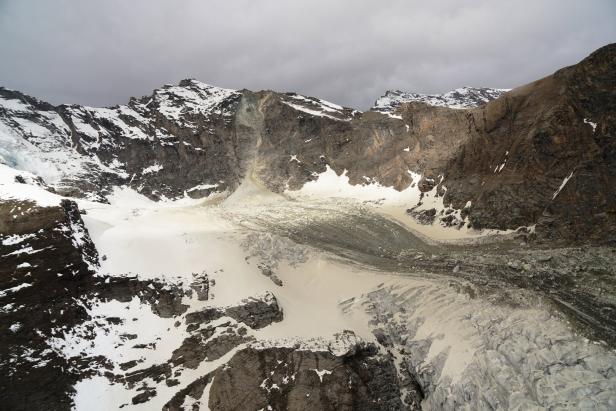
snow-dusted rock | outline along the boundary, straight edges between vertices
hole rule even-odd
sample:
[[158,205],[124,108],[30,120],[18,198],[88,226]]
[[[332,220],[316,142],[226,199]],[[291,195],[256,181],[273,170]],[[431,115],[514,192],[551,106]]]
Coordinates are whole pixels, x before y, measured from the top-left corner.
[[479,107],[497,98],[502,94],[511,90],[507,89],[463,87],[441,94],[427,94],[413,93],[396,90],[387,91],[383,96],[376,100],[372,110],[384,113],[394,113],[397,107],[404,103],[419,102],[427,104],[431,106],[461,109]]

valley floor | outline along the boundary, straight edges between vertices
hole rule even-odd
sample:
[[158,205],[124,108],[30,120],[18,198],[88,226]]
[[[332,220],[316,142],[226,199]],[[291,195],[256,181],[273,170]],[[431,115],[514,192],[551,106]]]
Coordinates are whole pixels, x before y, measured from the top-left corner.
[[[594,343],[582,336],[585,330],[613,345],[612,319],[587,302],[592,289],[582,269],[567,267],[573,253],[581,254],[575,265],[592,264],[586,271],[610,273],[614,256],[611,250],[533,250],[504,243],[489,246],[428,244],[392,220],[381,217],[368,206],[345,200],[297,201],[247,188],[236,191],[232,198],[169,204],[152,203],[130,191],[118,191],[110,205],[81,205],[87,212],[84,220],[103,260],[100,273],[111,276],[135,275],[140,279],[185,287],[201,275],[210,283],[208,300],[184,297],[186,313],[170,318],[158,318],[135,298],[125,303],[105,302],[92,308],[92,317],[118,316],[120,323],[103,328],[89,347],[67,334],[66,355],[106,356],[113,365],[113,373],[123,374],[122,364],[134,362],[129,372],[165,363],[191,334],[187,329],[187,314],[208,307],[228,307],[254,297],[273,294],[283,314],[282,320],[247,332],[247,337],[216,359],[206,358],[195,366],[173,366],[173,374],[178,383],[170,387],[167,380],[144,379],[143,384],[132,386],[97,375],[76,384],[75,403],[78,409],[114,409],[123,405],[154,410],[166,405],[179,390],[229,361],[234,354],[247,347],[301,347],[314,351],[328,351],[346,329],[358,340],[374,343],[383,354],[393,359],[408,406],[418,394],[406,394],[419,384],[423,408],[482,408],[583,407],[611,408],[616,405],[616,355],[603,343]],[[144,387],[157,393],[141,406],[130,402]],[[183,400],[207,406],[208,392]],[[589,307],[577,306],[575,297],[583,293]],[[561,315],[553,303],[581,317]],[[137,340],[124,341],[125,333],[137,334]],[[201,349],[216,338],[216,334],[199,344]],[[223,316],[214,326],[235,320]]]
[[[101,258],[95,288],[82,299],[89,317],[68,328],[59,324],[48,348],[65,359],[69,368],[81,375],[68,391],[77,410],[142,409],[456,409],[523,409],[552,408],[613,409],[616,405],[616,370],[614,304],[616,254],[613,249],[596,247],[559,249],[532,247],[517,240],[448,242],[456,229],[440,237],[418,225],[404,224],[403,209],[349,199],[277,195],[247,183],[230,196],[215,195],[205,199],[155,203],[127,189],[117,189],[108,204],[79,201],[82,217]],[[45,364],[42,352],[30,352],[30,359]],[[474,233],[460,233],[470,239]]]

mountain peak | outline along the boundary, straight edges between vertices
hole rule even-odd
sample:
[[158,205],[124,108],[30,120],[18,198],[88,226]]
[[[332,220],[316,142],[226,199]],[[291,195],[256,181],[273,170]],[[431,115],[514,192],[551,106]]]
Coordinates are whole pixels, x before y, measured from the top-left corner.
[[413,102],[421,102],[433,106],[453,108],[461,109],[477,107],[497,98],[510,89],[499,89],[482,87],[480,88],[465,86],[442,94],[430,94],[414,93],[397,90],[389,90],[381,97],[377,99],[372,110],[386,113],[393,112],[401,104]]

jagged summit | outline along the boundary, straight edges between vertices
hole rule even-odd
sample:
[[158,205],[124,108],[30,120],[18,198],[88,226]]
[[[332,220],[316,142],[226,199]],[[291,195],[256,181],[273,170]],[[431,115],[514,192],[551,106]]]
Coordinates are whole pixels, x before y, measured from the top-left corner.
[[460,109],[477,107],[485,104],[497,98],[502,94],[510,90],[508,89],[463,87],[441,94],[429,94],[411,93],[398,90],[389,90],[381,97],[377,99],[372,110],[387,113],[393,112],[400,104],[412,102],[421,102],[432,106],[454,108]]

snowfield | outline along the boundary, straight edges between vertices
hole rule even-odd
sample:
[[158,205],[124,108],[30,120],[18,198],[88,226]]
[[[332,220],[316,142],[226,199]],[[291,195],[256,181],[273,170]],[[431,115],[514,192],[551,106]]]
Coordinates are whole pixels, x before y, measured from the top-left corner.
[[[82,202],[88,213],[84,218],[99,252],[107,258],[101,262],[100,274],[129,275],[178,283],[191,281],[195,273],[206,272],[215,285],[209,301],[185,300],[191,311],[208,306],[224,307],[254,295],[269,292],[275,296],[284,314],[284,320],[251,333],[260,347],[300,345],[315,350],[327,350],[336,333],[351,329],[360,339],[375,342],[374,327],[391,328],[418,368],[441,368],[433,384],[437,385],[433,400],[464,389],[473,391],[473,383],[485,369],[501,370],[498,382],[517,385],[520,378],[533,381],[539,368],[549,366],[542,341],[558,339],[562,342],[547,351],[557,359],[571,349],[588,359],[609,355],[600,348],[577,337],[557,318],[540,308],[520,310],[497,306],[485,301],[473,300],[436,279],[384,272],[349,264],[314,247],[296,244],[287,240],[275,241],[271,228],[291,224],[291,220],[336,220],[336,211],[331,209],[332,200],[336,207],[350,207],[351,198],[364,202],[385,199],[384,206],[399,206],[418,193],[412,191],[390,195],[390,188],[371,185],[360,187],[348,186],[342,177],[328,171],[323,177],[289,198],[266,192],[249,180],[226,200],[216,195],[207,199],[160,203],[153,202],[128,189],[117,189],[107,205]],[[117,364],[133,359],[143,359],[143,366],[166,359],[187,334],[171,324],[184,318],[159,319],[133,299],[130,303],[101,305],[93,308],[93,317],[120,313],[127,318],[139,318],[130,327],[144,343],[158,341],[154,356],[115,346],[124,326],[96,339],[88,352],[105,355]],[[142,405],[131,405],[130,400],[137,392],[99,376],[79,382],[75,398],[77,409],[107,409],[126,404],[135,409],[161,408],[176,390],[151,381],[159,394]],[[510,346],[509,356],[523,349],[524,356],[540,358],[539,362],[527,363],[522,373],[515,361],[489,359],[489,346]],[[188,370],[179,378],[183,385],[200,375],[223,364],[230,354],[220,359],[203,362],[196,370]],[[259,271],[258,264],[264,260],[274,266],[283,286],[278,286]],[[564,382],[569,380],[570,372],[566,367],[551,376],[539,377]],[[62,350],[80,351],[80,340],[68,337]],[[524,336],[523,341],[512,340],[506,325],[510,323]],[[523,384],[508,394],[512,398],[529,395]],[[487,332],[484,327],[497,319],[503,323]],[[383,325],[380,319],[388,311],[394,319]],[[560,400],[554,396],[540,402],[558,404]],[[399,366],[410,360],[398,355]],[[330,212],[320,206],[330,202]],[[339,204],[329,197],[344,198]],[[417,349],[428,342],[427,351]],[[576,385],[567,385],[566,391],[574,390]],[[524,400],[522,407],[535,403]],[[307,201],[314,202],[312,210]],[[266,244],[261,250],[257,244]]]

